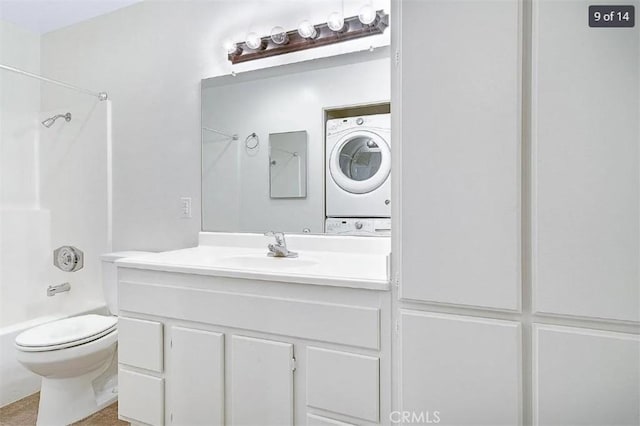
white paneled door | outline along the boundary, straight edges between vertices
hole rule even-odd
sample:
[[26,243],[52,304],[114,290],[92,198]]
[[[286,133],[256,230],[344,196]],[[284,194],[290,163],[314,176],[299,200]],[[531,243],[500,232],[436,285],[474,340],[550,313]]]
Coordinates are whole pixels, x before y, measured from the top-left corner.
[[520,323],[514,322],[404,310],[400,313],[401,340],[401,385],[402,405],[399,410],[429,417],[433,422],[438,417],[440,425],[518,425],[521,421],[521,336]]
[[224,425],[224,334],[180,327],[171,327],[171,342],[169,364],[167,368],[168,374],[168,406],[173,425],[184,426],[211,425]]
[[519,1],[488,1],[414,0],[402,2],[402,25],[394,27],[392,37],[401,37],[402,45],[399,55],[402,62],[401,97],[395,99],[394,114],[400,111],[401,117],[395,122],[396,134],[402,134],[401,166],[393,172],[401,174],[401,183],[400,208],[395,210],[401,219],[402,237],[401,298],[439,303],[480,306],[515,311],[520,310],[520,256],[521,72],[521,6]]
[[582,425],[640,425],[640,337],[636,335],[601,331],[579,328],[544,325],[534,325],[533,341],[534,345],[533,363],[534,387],[534,424],[547,426]]
[[231,339],[231,424],[236,425],[293,425],[293,344],[268,340],[233,335]]
[[[591,28],[586,24],[589,2],[583,1],[536,0],[533,9],[532,154],[532,198],[534,290],[534,308],[539,312],[640,322],[640,28]],[[640,13],[640,1],[622,2],[635,5],[636,14]],[[618,4],[617,0],[605,0],[596,4]]]

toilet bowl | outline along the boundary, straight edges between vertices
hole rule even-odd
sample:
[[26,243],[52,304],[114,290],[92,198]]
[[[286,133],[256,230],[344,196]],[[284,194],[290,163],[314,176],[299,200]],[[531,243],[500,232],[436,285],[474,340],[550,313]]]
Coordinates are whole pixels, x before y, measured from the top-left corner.
[[16,337],[17,360],[28,369],[42,377],[38,425],[65,425],[81,419],[115,401],[117,397],[116,380],[112,380],[110,389],[101,389],[96,387],[96,379],[113,370],[117,364],[116,348],[117,344],[117,317],[94,315],[84,315],[51,322],[28,330]]
[[139,256],[143,252],[122,252],[102,255],[103,271],[102,282],[108,307],[112,315],[102,315],[90,314],[67,318],[40,325],[25,331],[15,338],[16,359],[29,370],[42,377],[37,426],[53,426],[66,425],[82,419],[114,402],[117,398],[117,335],[117,281],[115,260],[126,257]]

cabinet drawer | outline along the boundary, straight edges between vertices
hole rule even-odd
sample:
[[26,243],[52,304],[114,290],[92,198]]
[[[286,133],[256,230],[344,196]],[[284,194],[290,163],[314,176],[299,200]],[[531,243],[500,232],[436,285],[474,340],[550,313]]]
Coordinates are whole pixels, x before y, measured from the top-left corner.
[[118,412],[121,417],[151,425],[163,425],[164,401],[164,380],[159,378],[126,370],[120,367],[118,379],[119,389],[119,401]]
[[308,347],[307,352],[307,405],[313,407],[375,422],[379,422],[379,358],[312,347]]
[[159,322],[120,317],[118,321],[118,355],[120,363],[157,372],[163,372],[163,325]]

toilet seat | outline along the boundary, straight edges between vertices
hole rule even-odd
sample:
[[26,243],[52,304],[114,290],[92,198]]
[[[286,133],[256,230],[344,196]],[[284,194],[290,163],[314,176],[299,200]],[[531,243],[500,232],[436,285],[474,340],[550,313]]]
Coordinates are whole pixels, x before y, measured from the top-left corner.
[[67,348],[84,344],[100,338],[113,332],[117,329],[117,317],[89,314],[55,321],[38,326],[28,330],[17,336],[15,340],[16,346],[19,350],[27,352],[37,352],[50,351]]

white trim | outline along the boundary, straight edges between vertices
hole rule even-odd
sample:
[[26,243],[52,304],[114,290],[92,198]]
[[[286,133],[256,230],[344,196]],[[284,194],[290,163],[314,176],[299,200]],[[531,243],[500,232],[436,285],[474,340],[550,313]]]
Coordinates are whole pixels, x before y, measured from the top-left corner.
[[106,249],[109,253],[113,251],[113,152],[112,129],[112,104],[111,100],[106,100],[106,144],[107,178],[107,183],[106,187],[107,193],[107,245]]

